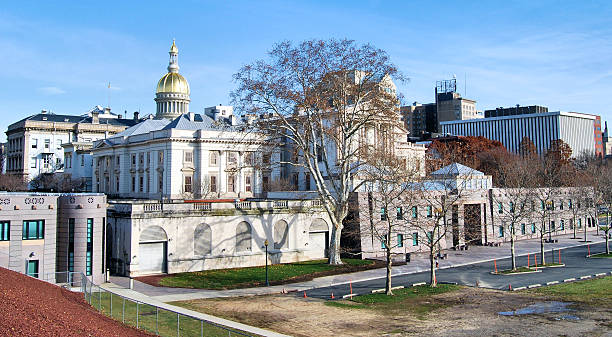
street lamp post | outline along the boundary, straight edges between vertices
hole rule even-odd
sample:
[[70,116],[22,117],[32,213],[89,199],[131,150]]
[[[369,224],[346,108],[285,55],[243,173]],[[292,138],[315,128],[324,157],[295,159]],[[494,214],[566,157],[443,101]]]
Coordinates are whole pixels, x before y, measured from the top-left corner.
[[266,286],[269,286],[268,269],[268,247],[269,243],[267,239],[266,239],[264,243],[265,248],[266,262],[265,268],[266,274],[266,282],[265,280]]

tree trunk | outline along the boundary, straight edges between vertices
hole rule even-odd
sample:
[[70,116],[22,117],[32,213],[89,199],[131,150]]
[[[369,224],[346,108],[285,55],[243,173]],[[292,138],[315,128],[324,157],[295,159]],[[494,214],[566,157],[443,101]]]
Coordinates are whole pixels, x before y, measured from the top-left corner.
[[328,253],[329,254],[328,263],[332,265],[338,265],[342,264],[340,256],[340,238],[341,228],[342,227],[338,228],[334,225],[332,225],[331,238],[330,243],[330,247]]
[[436,273],[435,256],[433,250],[433,248],[430,252],[430,286],[432,287],[436,287],[437,285]]
[[588,222],[589,224],[588,218],[584,225],[584,242],[587,242],[587,234]]
[[609,229],[604,232],[605,234],[606,253],[608,255],[610,254],[609,243]]
[[511,254],[512,266],[512,270],[516,270],[516,265],[515,246],[515,241],[514,234],[511,234]]
[[391,250],[387,248],[387,253],[386,260],[387,258],[387,263],[386,270],[387,268],[386,279],[386,295],[393,295],[391,288],[392,288],[392,280],[391,276],[392,270],[392,265]]
[[577,227],[576,218],[574,215],[573,220],[573,239],[576,239],[576,235],[577,231],[576,229]]

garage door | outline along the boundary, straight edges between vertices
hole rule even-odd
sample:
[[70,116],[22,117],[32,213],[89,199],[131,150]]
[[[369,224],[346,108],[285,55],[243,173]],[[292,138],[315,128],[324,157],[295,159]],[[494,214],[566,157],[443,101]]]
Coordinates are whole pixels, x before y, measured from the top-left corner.
[[139,243],[139,252],[140,256],[139,261],[139,273],[142,274],[165,273],[167,269],[166,266],[166,242],[155,242],[151,243]]
[[318,232],[312,233],[312,231],[309,235],[309,244],[310,250],[309,254],[311,258],[326,258],[327,238],[327,232]]

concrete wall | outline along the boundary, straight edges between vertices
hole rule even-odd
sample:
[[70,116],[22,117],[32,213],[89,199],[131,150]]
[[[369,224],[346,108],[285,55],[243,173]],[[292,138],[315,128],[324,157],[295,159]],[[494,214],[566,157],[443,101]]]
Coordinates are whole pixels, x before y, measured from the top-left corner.
[[[214,269],[256,266],[265,264],[265,255],[264,240],[269,240],[268,252],[271,263],[285,263],[309,260],[322,252],[313,252],[309,245],[309,230],[313,220],[321,218],[330,223],[323,209],[312,205],[311,201],[297,201],[278,200],[274,201],[245,202],[238,205],[233,203],[189,203],[163,204],[143,202],[111,201],[108,216],[113,238],[111,252],[114,272],[136,276],[142,274],[139,270],[139,252],[140,234],[151,226],[160,226],[167,234],[167,272],[174,273]],[[207,224],[211,229],[212,238],[211,253],[205,256],[197,256],[194,251],[194,235],[196,227],[201,224]],[[251,228],[250,251],[236,252],[237,226],[243,221],[248,223]],[[274,248],[274,225],[284,220],[288,225],[288,245],[280,250]]]

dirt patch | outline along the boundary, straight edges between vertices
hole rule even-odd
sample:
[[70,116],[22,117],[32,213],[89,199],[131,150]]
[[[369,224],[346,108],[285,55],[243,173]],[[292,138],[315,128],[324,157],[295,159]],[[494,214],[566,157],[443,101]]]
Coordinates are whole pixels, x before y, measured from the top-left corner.
[[543,298],[526,293],[519,293],[473,288],[464,288],[460,290],[421,299],[419,305],[430,304],[436,308],[424,315],[409,308],[386,310],[379,308],[375,310],[361,307],[351,308],[354,302],[342,301],[346,306],[326,305],[324,300],[298,298],[293,295],[261,296],[244,298],[187,301],[180,304],[191,309],[218,315],[252,325],[295,336],[408,336],[417,335],[440,336],[509,336],[522,335],[555,336],[564,335],[568,336],[605,335],[612,331],[609,323],[612,318],[612,311],[607,308],[594,308],[584,304],[573,305],[571,315],[578,316],[578,320],[564,319],[562,314],[557,313],[506,317],[497,312],[516,310],[543,300]]
[[127,326],[98,313],[88,304],[84,300],[82,295],[10,270],[0,268],[0,316],[2,320],[0,324],[0,336],[7,336],[153,336],[146,333]]
[[[386,264],[384,261],[376,260],[372,260],[373,263],[366,265],[358,265],[344,264],[335,269],[317,272],[285,279],[283,280],[269,280],[270,285],[281,285],[294,283],[311,281],[315,278],[343,274],[375,269],[386,268]],[[162,274],[160,275],[155,275],[136,277],[135,279],[141,282],[158,287],[165,287],[159,283],[165,278],[170,277],[178,274]],[[235,284],[231,287],[227,287],[223,289],[235,289],[257,287],[266,285],[262,282],[251,282],[247,283],[243,283]],[[394,263],[394,266],[405,265],[405,262],[401,263]],[[232,269],[228,269],[230,272]]]

